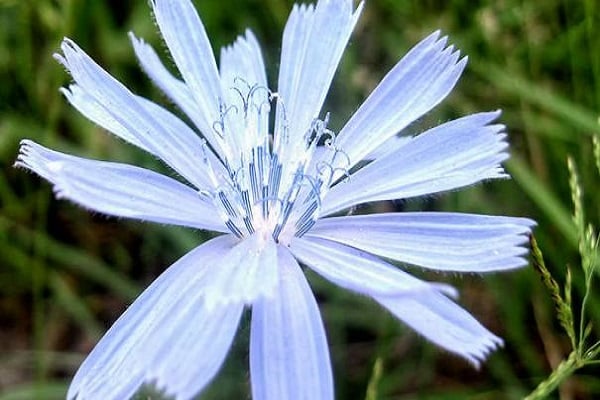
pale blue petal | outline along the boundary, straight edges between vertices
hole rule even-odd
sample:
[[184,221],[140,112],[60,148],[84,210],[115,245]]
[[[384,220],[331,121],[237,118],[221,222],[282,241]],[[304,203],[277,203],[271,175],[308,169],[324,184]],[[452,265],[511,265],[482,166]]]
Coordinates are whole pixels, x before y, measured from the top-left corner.
[[300,261],[327,279],[340,286],[356,292],[371,296],[379,295],[386,296],[409,296],[417,292],[442,291],[452,296],[456,295],[455,290],[448,285],[432,284],[422,281],[374,256],[335,242],[316,238],[306,235],[301,238],[296,237],[291,241],[290,250]]
[[[207,140],[214,148],[218,148],[220,142],[214,136],[215,132],[212,126],[206,127],[205,118],[201,112],[189,87],[183,82],[172,75],[164,66],[151,46],[129,33],[135,53],[142,68],[151,79],[186,115],[200,131]],[[188,151],[181,152],[186,158],[193,157],[187,160],[205,171],[207,161],[216,176],[225,176],[226,172],[220,160],[209,147],[204,146],[198,159],[198,147],[197,143],[188,144]],[[190,136],[191,129],[178,119],[171,126],[171,130],[178,133],[184,140]],[[193,150],[196,154],[188,154]],[[197,140],[197,136],[194,132],[195,140]]]
[[327,218],[319,220],[305,236],[322,238],[336,241],[373,254],[406,263],[439,270],[465,272],[485,272],[511,269],[527,265],[527,261],[523,258],[527,252],[525,246],[532,227],[535,223],[530,219],[498,216],[489,216],[454,213],[428,212],[387,213]]
[[330,0],[321,0],[315,5],[294,5],[284,31],[283,37],[278,85],[278,91],[284,107],[278,105],[276,131],[280,135],[288,133],[293,144],[302,141],[313,120],[318,116],[345,47],[363,7],[362,1],[353,12],[353,1],[349,0],[334,1]]
[[270,106],[269,99],[270,94],[267,84],[266,70],[258,41],[250,30],[246,30],[245,36],[239,36],[233,44],[221,49],[220,70],[223,95],[230,110],[226,115],[227,133],[227,139],[230,143],[234,142],[238,152],[247,152],[251,149],[268,143]]
[[237,243],[228,253],[222,256],[219,267],[214,269],[211,273],[211,286],[206,288],[206,305],[234,302],[239,302],[249,304],[261,297],[273,298],[278,279],[277,253],[276,244],[270,236],[264,237],[258,232]]
[[76,84],[72,84],[67,87],[61,88],[61,92],[69,102],[73,106],[83,115],[88,119],[127,142],[134,145],[147,152],[152,153],[151,148],[142,140],[137,135],[138,132],[131,132],[116,119],[107,108],[98,102],[95,98],[90,95],[80,86]]
[[222,236],[208,242],[193,250],[170,267],[146,289],[115,323],[82,364],[71,383],[67,398],[115,400],[128,399],[144,383],[153,383],[180,399],[189,399],[204,388],[218,371],[231,345],[244,305],[240,303],[221,304],[217,307],[206,307],[204,300],[204,290],[211,285],[211,272],[220,266],[220,260],[231,248],[234,242],[231,237]]
[[[250,87],[258,86],[266,90],[267,86],[267,82],[266,71],[260,47],[255,35],[247,29],[244,36],[239,36],[233,44],[221,49],[220,66],[220,73],[223,84],[223,88],[226,89],[236,85],[236,80],[240,80]],[[237,97],[240,97],[238,93]]]
[[[322,239],[295,238],[292,242],[292,251],[302,262],[339,286],[370,296],[397,317],[426,338],[439,346],[468,360],[476,366],[493,350],[502,344],[502,340],[487,330],[467,312],[445,296],[455,294],[452,289],[444,285],[436,285],[428,284],[406,274],[393,274],[389,271],[390,267],[375,257],[350,247]],[[381,291],[392,284],[406,286],[406,291],[394,295]]]
[[159,106],[143,98],[136,96],[99,66],[73,42],[67,39],[61,45],[65,57],[56,54],[57,59],[66,67],[73,77],[76,84],[62,90],[68,101],[88,118],[125,140],[159,157],[199,189],[205,189],[211,186],[206,166],[203,162],[203,154],[210,151],[193,131],[171,113]]
[[191,1],[187,0],[152,0],[151,2],[158,26],[181,75],[189,88],[199,110],[196,122],[202,133],[221,157],[223,153],[219,141],[215,139],[213,124],[219,120],[220,114],[219,109],[222,96],[219,76],[217,66],[209,40],[201,20]]
[[404,136],[394,135],[381,144],[368,154],[364,158],[365,161],[369,161],[380,158],[387,155],[397,151],[404,145],[411,141],[411,136]]
[[489,354],[503,344],[503,341],[480,324],[472,315],[442,294],[421,292],[411,296],[394,297],[384,296],[373,296],[375,300],[391,312],[395,316],[430,341],[450,352],[461,356],[477,367],[486,359]]
[[323,200],[321,215],[327,215],[362,203],[375,201],[407,198],[435,193],[467,186],[486,179],[506,177],[500,163],[508,157],[503,125],[488,125],[498,116],[499,112],[475,114],[445,123],[420,134],[399,148],[398,153],[394,152],[374,161],[351,175],[349,179],[341,181],[330,190]]
[[129,33],[130,39],[133,45],[134,51],[142,69],[147,74],[154,84],[162,90],[168,98],[176,104],[196,126],[203,134],[212,135],[212,130],[206,126],[205,117],[197,105],[191,90],[184,82],[172,75],[160,60],[153,48],[141,39],[135,37],[134,33]]
[[137,97],[140,104],[150,113],[154,115],[156,119],[160,121],[164,136],[161,140],[157,140],[157,147],[161,146],[161,152],[157,156],[166,160],[169,165],[178,172],[200,191],[211,190],[218,183],[218,177],[227,175],[226,169],[221,161],[205,143],[189,126],[176,116],[164,108],[142,97]]
[[452,46],[445,48],[447,37],[439,38],[439,31],[425,39],[408,52],[396,66],[390,71],[339,133],[335,145],[344,151],[350,161],[350,165],[341,165],[350,169],[388,139],[422,116],[445,98],[457,82],[466,64],[466,58],[459,60],[459,52],[454,50]]
[[197,191],[175,180],[149,170],[130,165],[85,159],[50,150],[29,140],[23,140],[16,165],[29,169],[52,183],[57,197],[69,199],[89,209],[113,216],[132,218],[168,224],[180,225],[223,232],[228,231],[211,202],[203,200]]
[[255,303],[252,310],[250,361],[252,397],[257,400],[307,399],[316,400],[334,400],[332,375],[326,336],[318,307],[310,288],[298,264],[285,248],[278,247],[279,283],[274,297],[261,299]]

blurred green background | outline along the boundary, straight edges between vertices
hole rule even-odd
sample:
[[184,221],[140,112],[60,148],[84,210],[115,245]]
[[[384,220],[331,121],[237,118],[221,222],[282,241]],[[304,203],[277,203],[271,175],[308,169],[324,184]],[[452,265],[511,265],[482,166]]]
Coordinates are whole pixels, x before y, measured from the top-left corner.
[[[35,176],[12,168],[20,139],[30,138],[57,149],[83,156],[128,162],[156,169],[162,168],[153,158],[121,142],[86,120],[67,104],[57,90],[70,79],[52,56],[64,35],[72,38],[106,69],[139,94],[169,104],[138,68],[126,33],[131,30],[161,51],[164,59],[169,59],[145,0],[0,0],[0,399],[63,399],[70,378],[87,352],[142,288],[175,260],[207,237],[203,232],[108,218],[52,198],[50,185]],[[397,206],[533,217],[540,225],[534,230],[552,274],[562,283],[567,265],[574,267],[574,298],[582,296],[576,233],[572,221],[566,157],[570,153],[578,164],[588,219],[598,225],[600,184],[591,151],[592,135],[599,135],[600,91],[600,3],[596,0],[510,0],[488,1],[446,0],[369,0],[332,86],[325,109],[332,112],[332,128],[337,131],[382,77],[409,48],[432,31],[442,29],[470,61],[462,80],[446,101],[416,125],[418,130],[475,111],[503,109],[502,122],[508,126],[512,157],[506,165],[514,180],[488,183],[475,187]],[[568,341],[556,321],[549,294],[531,267],[510,274],[462,276],[418,273],[430,279],[447,281],[461,288],[461,303],[507,343],[503,349],[494,353],[480,371],[426,342],[373,304],[309,275],[319,299],[330,342],[338,399],[364,399],[376,358],[381,360],[384,369],[376,387],[377,399],[516,399],[525,396],[568,352]],[[276,79],[281,33],[293,2],[289,0],[195,1],[216,51],[249,26],[261,40],[272,87]],[[248,325],[245,319],[226,365],[203,399],[248,399]],[[600,399],[599,369],[585,368],[561,388],[560,399]],[[600,291],[591,298],[595,338],[600,337]]]

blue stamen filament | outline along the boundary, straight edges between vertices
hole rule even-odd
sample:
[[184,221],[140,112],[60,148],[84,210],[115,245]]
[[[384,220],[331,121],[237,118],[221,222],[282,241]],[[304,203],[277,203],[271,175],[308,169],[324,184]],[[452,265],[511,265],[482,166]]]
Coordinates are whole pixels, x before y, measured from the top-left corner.
[[[214,181],[219,181],[214,195],[209,196],[215,204],[229,230],[240,239],[257,232],[271,236],[275,241],[288,243],[292,236],[302,236],[312,227],[317,219],[323,193],[330,185],[334,168],[326,161],[321,161],[309,176],[308,169],[318,143],[324,137],[330,146],[336,137],[327,128],[328,114],[324,120],[314,120],[302,139],[302,143],[292,143],[285,118],[285,108],[280,97],[259,86],[250,86],[246,81],[234,80],[239,86],[232,88],[240,104],[226,105],[221,101],[221,118],[213,125],[219,140],[218,146],[224,150],[221,155],[226,173],[216,177],[211,169]],[[284,119],[276,134],[270,135],[264,127],[264,112],[271,111],[271,102],[275,102]],[[232,131],[242,128],[244,132]]]

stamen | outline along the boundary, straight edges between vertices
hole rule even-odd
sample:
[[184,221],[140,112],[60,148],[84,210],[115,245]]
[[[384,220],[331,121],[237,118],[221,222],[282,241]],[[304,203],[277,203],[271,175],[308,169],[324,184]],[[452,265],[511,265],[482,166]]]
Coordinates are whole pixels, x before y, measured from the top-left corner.
[[[256,173],[256,169],[254,161],[253,161],[249,164],[250,180],[250,184],[252,192],[253,199],[258,199],[259,197],[259,188],[258,181]],[[254,160],[254,149],[252,151],[253,153],[253,157],[252,157]]]
[[[267,220],[269,213],[269,203],[265,201],[260,203],[262,203],[262,215],[263,219]],[[261,195],[261,199],[263,199],[269,197],[268,188],[267,186],[263,186],[262,189]]]
[[287,193],[286,197],[283,202],[283,208],[282,212],[280,216],[280,220],[277,224],[273,232],[273,236],[276,241],[284,226],[285,226],[293,208],[296,199],[301,187],[301,182],[303,178],[302,170],[298,169],[295,174],[293,183],[290,185],[290,189]]
[[[329,113],[322,119],[314,119],[303,136],[303,141],[291,143],[285,105],[278,93],[270,92],[265,86],[251,85],[242,78],[235,78],[233,89],[242,102],[237,105],[220,105],[220,119],[213,124],[217,137],[223,139],[224,153],[227,157],[223,162],[228,173],[221,176],[214,176],[216,190],[210,196],[204,193],[219,209],[227,227],[235,236],[242,237],[258,231],[272,236],[278,242],[281,234],[286,242],[294,235],[301,236],[313,226],[321,206],[321,198],[339,172],[347,173],[345,166],[351,164],[348,156],[334,146],[335,134],[327,128],[329,121]],[[322,143],[334,151],[334,155],[328,155],[324,161],[318,161],[313,171],[308,175],[307,170],[317,149]],[[278,119],[274,134],[267,134],[265,112],[270,112],[273,101],[277,104]],[[240,112],[243,106],[244,115],[232,115],[229,119],[227,114]],[[338,153],[343,153],[346,163],[340,162]],[[230,129],[241,129],[240,132],[229,132]],[[204,160],[208,165],[208,154]]]
[[236,92],[239,96],[243,104],[244,114],[247,115],[248,105],[248,97],[243,95],[243,94],[239,88],[235,86],[233,87],[230,88],[230,89]]
[[219,137],[223,138],[224,136],[224,129],[225,131],[224,122],[221,120],[213,122],[212,126],[213,130]]
[[[325,182],[325,186],[329,187],[331,183],[335,169],[331,164],[331,163],[324,161],[319,161],[316,166],[316,168],[319,178],[320,176],[321,181]],[[328,171],[327,175],[327,179],[322,179],[325,175],[324,171]]]
[[320,206],[314,201],[305,211],[302,215],[298,220],[295,226],[296,227],[296,231],[295,235],[299,237],[303,235],[315,224],[316,220],[315,216],[317,210]]
[[269,170],[269,177],[268,181],[269,193],[269,197],[277,197],[281,180],[282,165],[279,161],[277,153],[274,153],[271,158],[271,164]]
[[252,105],[254,105],[257,111],[257,114],[261,115],[262,113],[263,106],[267,108],[267,112],[269,112],[271,107],[271,93],[267,87],[260,85],[255,85],[249,89],[248,98],[253,98],[256,93],[261,90],[265,90],[266,95],[257,105],[255,102],[251,102]]
[[244,236],[237,226],[230,220],[232,219],[227,219],[225,223],[225,224],[228,228],[236,237],[240,238],[240,239],[244,237]]
[[339,154],[343,155],[345,159],[344,167],[341,168],[347,169],[348,166],[351,165],[351,161],[349,156],[348,155],[345,151],[334,146],[333,145],[334,153],[331,162],[333,165],[335,162],[335,160],[338,155]]
[[218,197],[225,209],[227,213],[230,217],[236,217],[238,216],[233,207],[231,203],[223,191],[219,191],[218,193]]
[[254,85],[250,85],[247,80],[239,76],[237,76],[233,78],[233,83],[236,84],[240,82],[245,85],[247,90],[248,90],[249,93]]
[[337,156],[341,154],[344,158],[344,161],[342,165],[337,167],[333,168],[332,172],[332,176],[331,180],[328,185],[329,186],[334,183],[334,175],[335,177],[335,181],[339,180],[340,176],[336,176],[336,171],[341,171],[341,176],[343,176],[345,180],[350,179],[349,168],[351,164],[350,158],[347,153],[343,150],[336,147],[333,144],[332,147],[334,149],[334,153],[331,160],[331,164],[332,166],[336,164],[336,160]]
[[249,234],[253,234],[255,231],[254,226],[253,228],[251,216],[247,216],[243,218],[243,221]]
[[246,212],[246,218],[252,219],[253,215],[252,210],[250,198],[249,194],[247,190],[243,190],[241,194],[243,205]]

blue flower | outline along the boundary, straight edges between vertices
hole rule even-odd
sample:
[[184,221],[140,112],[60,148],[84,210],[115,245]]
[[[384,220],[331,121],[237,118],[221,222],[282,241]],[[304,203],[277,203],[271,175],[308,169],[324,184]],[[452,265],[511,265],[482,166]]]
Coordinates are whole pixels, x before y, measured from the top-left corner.
[[182,178],[178,180],[132,165],[84,159],[54,151],[24,139],[16,164],[34,172],[52,183],[57,196],[104,214],[214,231],[222,234],[190,251],[158,277],[115,323],[82,364],[70,386],[68,397],[84,399],[126,399],[146,383],[153,383],[178,398],[187,399],[201,392],[218,372],[229,349],[244,309],[251,308],[250,370],[253,399],[333,399],[333,383],[326,336],[318,307],[301,269],[300,263],[340,286],[373,299],[406,324],[437,345],[477,365],[503,342],[450,299],[457,295],[451,286],[421,281],[386,261],[444,271],[484,273],[524,267],[525,243],[534,221],[522,218],[435,212],[382,213],[367,215],[343,215],[343,211],[367,202],[422,196],[471,185],[486,179],[506,177],[500,163],[508,157],[503,125],[493,123],[500,112],[478,113],[442,124],[414,137],[396,135],[439,103],[452,90],[467,62],[436,32],[417,44],[388,74],[336,135],[320,112],[343,51],[364,4],[354,9],[352,0],[321,0],[315,5],[295,5],[284,30],[277,92],[269,90],[259,44],[250,30],[221,52],[218,68],[204,28],[190,0],[153,0],[151,4],[159,27],[182,78],[171,75],[150,46],[131,34],[132,44],[144,72],[188,117],[190,125],[157,104],[136,95],[108,74],[72,41],[65,38],[59,59],[75,82],[62,90],[68,101],[86,117],[120,138],[160,158]]

